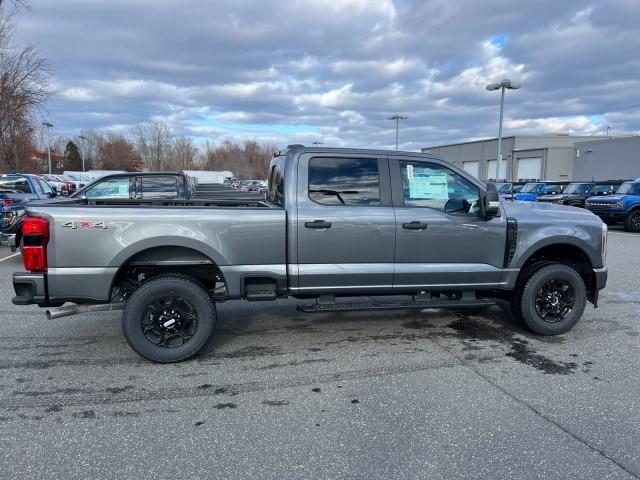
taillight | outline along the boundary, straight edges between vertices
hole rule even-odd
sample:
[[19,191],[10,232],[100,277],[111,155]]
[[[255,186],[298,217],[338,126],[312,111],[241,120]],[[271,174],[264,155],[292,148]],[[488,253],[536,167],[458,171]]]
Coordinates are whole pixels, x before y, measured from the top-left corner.
[[47,219],[39,217],[25,217],[22,225],[23,241],[22,255],[25,269],[34,272],[43,272],[47,271],[47,255],[46,250],[49,239],[49,223]]
[[4,199],[3,200],[3,206],[13,205],[12,204],[14,203],[13,199],[6,198]]

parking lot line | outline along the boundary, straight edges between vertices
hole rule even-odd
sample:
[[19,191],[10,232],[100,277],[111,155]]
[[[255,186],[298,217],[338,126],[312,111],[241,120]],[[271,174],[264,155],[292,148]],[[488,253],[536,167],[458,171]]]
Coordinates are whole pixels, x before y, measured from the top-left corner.
[[617,236],[628,236],[633,237],[640,238],[640,235],[632,233],[613,232],[609,231],[610,234]]
[[9,259],[17,256],[20,255],[20,252],[19,252],[0,259],[0,262],[2,262]]

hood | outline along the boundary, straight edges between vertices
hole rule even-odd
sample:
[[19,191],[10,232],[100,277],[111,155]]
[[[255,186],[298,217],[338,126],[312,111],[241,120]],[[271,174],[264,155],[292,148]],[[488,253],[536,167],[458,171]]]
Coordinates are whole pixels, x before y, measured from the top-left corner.
[[593,202],[612,203],[623,201],[627,198],[627,195],[607,195],[605,196],[593,196],[588,198],[587,201]]
[[519,193],[514,196],[515,201],[516,200],[525,201],[534,201],[537,197],[538,195],[534,193]]
[[517,219],[525,219],[534,215],[543,215],[555,217],[565,223],[570,222],[572,218],[576,219],[597,218],[588,210],[581,208],[557,204],[535,202],[529,203],[507,202],[501,202],[507,217],[513,217]]
[[541,195],[537,197],[538,202],[539,201],[557,201],[562,200],[566,196],[562,194],[555,194],[553,195]]

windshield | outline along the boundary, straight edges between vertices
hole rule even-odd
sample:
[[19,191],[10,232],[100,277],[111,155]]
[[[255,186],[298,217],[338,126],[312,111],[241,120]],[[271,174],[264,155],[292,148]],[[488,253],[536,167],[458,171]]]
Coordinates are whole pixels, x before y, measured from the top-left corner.
[[565,194],[583,195],[588,193],[592,186],[592,184],[588,183],[572,183],[567,186],[564,191]]
[[618,194],[625,194],[640,195],[640,183],[632,182],[625,182],[620,186],[616,192]]
[[537,183],[528,183],[522,188],[521,192],[524,193],[536,193],[541,191],[543,187],[543,184]]
[[512,184],[510,183],[505,183],[503,184],[499,184],[498,187],[498,193],[501,194],[507,194],[511,192]]
[[4,192],[15,193],[32,193],[28,180],[24,177],[11,177],[7,178],[0,178],[0,191]]

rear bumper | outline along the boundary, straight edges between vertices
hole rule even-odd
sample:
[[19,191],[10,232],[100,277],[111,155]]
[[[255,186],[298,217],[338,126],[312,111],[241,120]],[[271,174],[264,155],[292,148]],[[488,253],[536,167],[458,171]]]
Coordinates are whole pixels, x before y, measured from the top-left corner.
[[15,242],[16,234],[12,233],[0,233],[0,244],[7,245],[13,248],[15,248]]
[[12,298],[12,303],[16,305],[27,305],[36,304],[43,307],[49,306],[47,291],[46,278],[44,274],[40,273],[17,272],[13,274],[13,285],[16,296]]

